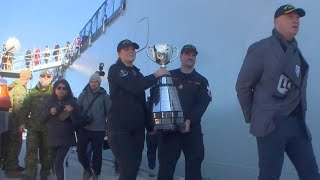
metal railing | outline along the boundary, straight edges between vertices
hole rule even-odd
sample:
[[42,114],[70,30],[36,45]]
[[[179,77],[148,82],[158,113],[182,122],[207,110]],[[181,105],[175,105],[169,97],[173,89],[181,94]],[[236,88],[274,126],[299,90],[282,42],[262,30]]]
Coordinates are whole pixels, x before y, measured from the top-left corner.
[[81,39],[83,43],[82,48],[82,52],[86,50],[89,46],[90,47],[93,42],[99,38],[103,32],[105,32],[107,25],[111,22],[118,16],[122,13],[121,12],[125,7],[125,0],[108,0],[104,2],[94,14],[91,18],[78,34],[78,38],[80,38]]
[[[98,9],[86,24],[81,30],[71,43],[73,46],[50,50],[50,56],[45,56],[46,52],[45,51],[38,53],[31,53],[31,57],[26,62],[26,54],[22,52],[16,52],[14,56],[9,56],[10,60],[10,69],[2,69],[2,71],[10,71],[19,72],[23,69],[29,69],[33,71],[43,69],[53,68],[57,67],[54,74],[54,79],[59,79],[64,77],[65,72],[71,64],[97,40],[105,31],[108,25],[117,17],[121,15],[121,13],[125,8],[126,0],[106,0]],[[53,51],[59,51],[59,55],[53,55]],[[77,44],[80,39],[81,45]],[[35,59],[35,55],[38,55],[37,59]],[[58,60],[54,59],[58,57]],[[29,67],[27,62],[29,61]]]

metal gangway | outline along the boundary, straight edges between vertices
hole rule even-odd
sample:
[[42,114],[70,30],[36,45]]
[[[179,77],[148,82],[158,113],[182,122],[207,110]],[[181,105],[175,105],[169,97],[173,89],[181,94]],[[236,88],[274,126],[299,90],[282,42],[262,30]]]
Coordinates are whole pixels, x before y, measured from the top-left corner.
[[[28,69],[33,72],[40,71],[47,69],[54,69],[54,80],[58,79],[63,77],[66,71],[71,64],[84,52],[106,31],[107,26],[113,22],[117,17],[119,17],[125,8],[126,4],[126,0],[105,0],[102,4],[86,24],[77,35],[71,43],[72,46],[68,47],[60,48],[59,49],[58,61],[53,60],[58,56],[52,54],[56,49],[51,49],[48,64],[44,60],[46,52],[43,51],[39,53],[41,61],[41,63],[35,63],[34,58],[35,53],[32,53],[32,59],[29,68],[26,67],[25,52],[14,52],[14,56],[10,57],[13,59],[10,65],[10,69],[6,69],[0,68],[0,76],[4,77],[13,78],[19,78],[19,72],[24,69]],[[77,38],[81,40],[81,45],[79,46],[77,42]],[[1,58],[4,52],[0,52]]]
[[[36,51],[32,53],[27,57],[28,55],[23,52],[17,52],[12,56],[6,57],[12,59],[10,63],[10,68],[1,68],[0,71],[0,76],[10,78],[19,78],[19,74],[21,70],[29,69],[31,72],[35,72],[44,70],[49,69],[59,69],[64,66],[69,66],[72,61],[74,55],[80,53],[79,48],[75,48],[71,46],[70,47],[66,47],[57,49],[52,49],[48,51],[36,52]],[[53,52],[58,52],[55,56]],[[45,54],[50,54],[49,56]]]

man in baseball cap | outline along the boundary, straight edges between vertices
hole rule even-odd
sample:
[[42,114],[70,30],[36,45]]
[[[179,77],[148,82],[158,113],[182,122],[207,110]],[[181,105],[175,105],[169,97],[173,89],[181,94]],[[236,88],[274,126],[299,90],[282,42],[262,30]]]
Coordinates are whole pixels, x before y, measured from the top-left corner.
[[11,122],[14,127],[8,131],[4,133],[3,137],[5,138],[7,143],[6,146],[5,156],[4,159],[5,173],[8,178],[17,178],[22,176],[21,172],[25,169],[19,165],[18,159],[22,145],[22,137],[23,127],[21,127],[19,123],[18,114],[22,112],[20,110],[24,99],[27,94],[27,84],[32,76],[31,71],[27,70],[22,70],[19,74],[19,79],[11,83],[8,88],[9,90],[9,94],[11,101],[12,108],[10,110],[12,114]]
[[47,179],[50,173],[50,169],[52,166],[51,152],[48,146],[48,131],[46,125],[39,123],[39,118],[38,114],[42,111],[43,103],[47,101],[49,96],[52,94],[53,89],[51,84],[52,80],[52,76],[50,70],[44,70],[40,72],[40,76],[39,81],[35,87],[31,89],[28,95],[23,101],[21,111],[18,116],[20,122],[22,127],[27,123],[28,125],[28,134],[27,139],[28,145],[26,149],[25,170],[23,176],[24,179],[36,179],[38,173],[37,170],[38,164],[38,160],[30,157],[41,157],[41,166],[40,179]]
[[300,180],[319,180],[320,178],[318,167],[312,144],[306,116],[307,102],[307,83],[309,68],[307,61],[302,54],[295,37],[299,30],[301,17],[305,16],[305,11],[300,8],[295,8],[293,5],[287,4],[279,7],[275,12],[274,17],[274,28],[271,36],[252,44],[248,49],[236,83],[237,96],[244,115],[245,122],[250,124],[250,133],[256,137],[259,166],[259,171],[258,180],[280,180],[280,178],[285,154],[289,157],[296,170]]

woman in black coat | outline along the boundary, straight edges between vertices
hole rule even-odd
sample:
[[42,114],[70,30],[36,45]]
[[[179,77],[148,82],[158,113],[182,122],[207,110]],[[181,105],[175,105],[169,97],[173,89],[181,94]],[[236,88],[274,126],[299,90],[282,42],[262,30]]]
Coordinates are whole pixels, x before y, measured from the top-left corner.
[[80,123],[80,110],[76,102],[76,98],[73,97],[73,94],[69,84],[65,79],[61,79],[54,83],[53,92],[51,96],[44,107],[44,108],[40,115],[40,121],[46,124],[48,128],[48,138],[49,146],[52,152],[53,156],[54,164],[56,172],[57,180],[64,180],[64,167],[64,163],[71,146],[76,142],[75,135],[75,129]]
[[146,116],[149,116],[146,110],[145,101],[145,90],[156,84],[161,76],[170,75],[167,70],[163,68],[158,69],[155,73],[148,76],[144,76],[137,67],[133,65],[136,57],[136,51],[139,47],[138,44],[126,39],[122,41],[118,44],[117,50],[119,58],[118,58],[117,62],[110,67],[108,73],[110,96],[112,102],[109,112],[107,124],[108,140],[111,149],[114,155],[116,160],[119,164],[120,175],[119,180],[135,180],[140,166],[144,144],[145,135],[145,127],[149,131],[153,131],[153,127],[151,126],[146,127],[147,122]]

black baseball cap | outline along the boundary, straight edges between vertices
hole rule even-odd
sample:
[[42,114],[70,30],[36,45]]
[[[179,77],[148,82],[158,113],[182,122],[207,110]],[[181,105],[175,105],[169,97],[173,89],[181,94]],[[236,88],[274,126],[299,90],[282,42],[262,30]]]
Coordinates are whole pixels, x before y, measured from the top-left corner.
[[293,12],[296,12],[299,16],[300,17],[306,16],[304,15],[306,14],[305,11],[301,8],[296,8],[292,5],[291,4],[287,4],[285,5],[280,6],[275,12],[274,17],[274,18],[278,18],[279,16]]
[[186,46],[185,44],[181,50],[181,54],[185,53],[186,52],[194,52],[197,56],[198,52],[195,46],[191,45],[192,44],[187,44]]
[[130,46],[132,46],[136,49],[139,49],[139,45],[136,43],[131,41],[131,40],[126,39],[121,41],[120,41],[117,47],[117,52],[120,52],[121,49],[126,48]]

